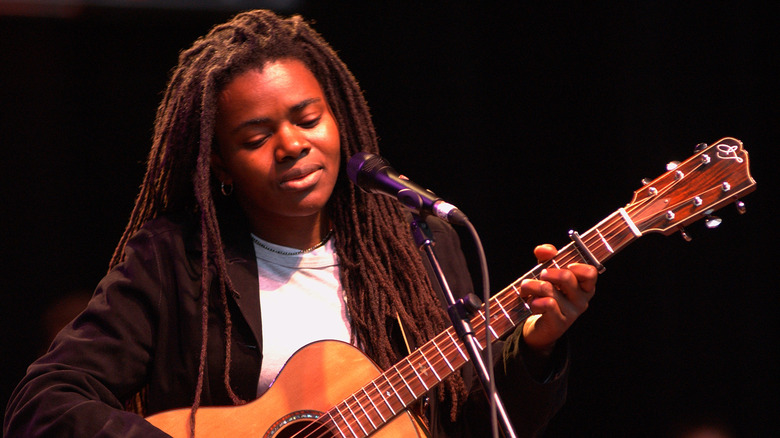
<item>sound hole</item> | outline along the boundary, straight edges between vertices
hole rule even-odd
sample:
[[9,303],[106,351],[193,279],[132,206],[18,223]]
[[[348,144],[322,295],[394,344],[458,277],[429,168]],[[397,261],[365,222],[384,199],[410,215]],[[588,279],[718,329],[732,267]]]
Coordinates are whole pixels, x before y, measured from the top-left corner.
[[311,411],[298,411],[287,415],[272,426],[270,430],[264,436],[264,438],[336,438],[337,435],[332,432],[329,427],[318,420],[321,415],[321,412]]

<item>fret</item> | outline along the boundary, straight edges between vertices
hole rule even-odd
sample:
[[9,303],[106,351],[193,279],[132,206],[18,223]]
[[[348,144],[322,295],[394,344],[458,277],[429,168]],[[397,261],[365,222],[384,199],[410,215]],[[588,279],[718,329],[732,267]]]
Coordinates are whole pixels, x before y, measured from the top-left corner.
[[[382,421],[382,423],[386,422],[387,420],[382,414],[380,410],[376,405],[374,402],[372,397],[366,392],[365,388],[361,388],[362,391],[373,407],[375,411],[379,416]],[[381,397],[381,392],[379,392],[379,393]],[[373,421],[372,424],[373,426]]]
[[501,303],[501,301],[497,299],[496,302],[496,303],[505,317],[513,327],[517,325],[512,321],[512,320],[508,313],[506,311],[504,307]]
[[[360,407],[366,417],[371,425],[373,429],[377,429],[377,427],[366,410],[362,408],[362,404],[361,403],[353,393],[352,397],[355,401],[358,407]],[[369,397],[369,401],[374,408],[375,411],[376,407]]]
[[411,395],[412,399],[416,399],[418,397],[414,392],[406,380],[403,375],[398,369],[396,365],[395,366],[394,364],[393,369],[395,369],[396,373],[401,379],[404,384]]
[[583,235],[583,239],[586,243],[594,255],[602,262],[608,259],[629,243],[642,235],[628,216],[625,210],[621,208],[609,216]]
[[[481,309],[478,313],[482,320],[480,326],[484,327],[486,319],[484,312]],[[493,336],[493,340],[498,339],[499,337],[491,324],[489,327],[490,331]],[[484,336],[481,337],[484,339]]]
[[451,364],[447,359],[447,358],[438,345],[435,341],[435,337],[432,341],[433,345],[435,346],[439,354],[450,369],[453,373],[455,370]]
[[609,252],[614,254],[614,251],[604,237],[598,228],[595,229],[599,236],[602,242],[604,243],[605,247]]
[[346,438],[347,437],[342,430],[335,418],[329,413],[326,414],[330,417],[330,422],[335,426],[342,438]]
[[468,357],[464,354],[459,345],[459,343],[452,335],[449,329],[446,332],[452,341],[454,345],[457,349],[464,361],[468,361]]
[[[427,357],[425,355],[423,350],[420,350],[420,354],[421,356],[425,361],[428,366],[428,367],[433,373],[437,381],[439,381],[439,382],[443,380],[438,374],[435,369],[429,361]],[[447,363],[449,367],[449,363],[447,362]],[[450,368],[452,368],[451,365]],[[445,361],[446,363],[446,358]]]
[[406,361],[409,365],[419,381],[421,382],[426,391],[430,389],[429,388],[409,359],[407,355],[406,360]]
[[[516,292],[516,296],[505,294],[501,295],[499,299],[504,299],[507,307],[512,312],[516,312],[516,317],[510,319],[512,322],[512,327],[506,327],[507,330],[517,327],[518,324],[532,314],[530,308],[524,299],[520,296],[519,292],[513,285],[512,289]],[[509,288],[506,289],[508,292]]]
[[337,405],[337,406],[335,406],[337,412],[342,419],[349,430],[355,438],[358,438],[358,436],[352,428],[349,421],[343,415]]
[[621,208],[617,211],[619,212],[612,215],[613,219],[609,230],[604,232],[605,237],[608,242],[615,253],[624,247],[629,243],[638,238],[642,235],[631,220],[627,215],[624,217],[625,210]]
[[[364,428],[361,422],[360,418],[350,406],[350,402],[345,402],[344,404],[349,412],[355,420],[355,421],[366,436],[369,432]],[[362,407],[358,401],[357,406],[362,412],[365,417],[369,417],[368,416],[362,408]],[[353,393],[353,397],[354,399],[354,395]]]
[[380,388],[377,385],[375,381],[372,381],[373,384],[377,391],[384,401],[393,416],[397,413],[396,412],[392,407]]
[[396,396],[401,404],[401,408],[405,407],[405,405],[404,400],[403,400],[395,389],[393,385],[388,378],[386,372],[383,376],[392,390],[393,392]]

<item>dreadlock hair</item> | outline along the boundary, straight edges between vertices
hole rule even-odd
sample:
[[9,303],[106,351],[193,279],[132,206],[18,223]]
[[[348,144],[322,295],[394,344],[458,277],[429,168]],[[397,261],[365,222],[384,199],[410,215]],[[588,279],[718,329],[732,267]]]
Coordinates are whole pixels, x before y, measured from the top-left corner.
[[[228,293],[237,294],[228,275],[215,202],[216,179],[211,174],[210,164],[215,138],[215,118],[219,92],[237,75],[279,59],[296,59],[304,63],[319,81],[337,123],[340,137],[342,163],[361,150],[378,153],[377,138],[366,101],[356,80],[331,47],[299,16],[282,18],[269,11],[256,10],[239,14],[228,22],[217,26],[180,54],[178,65],[173,71],[157,113],[152,147],[148,157],[146,173],[128,223],[111,260],[111,268],[122,261],[127,240],[147,221],[165,213],[185,212],[199,219],[202,247],[202,343],[197,386],[191,413],[191,427],[194,431],[194,415],[200,403],[205,368],[209,301],[208,266],[215,266],[226,327],[224,384],[235,405],[243,403],[230,386],[231,317],[228,308]],[[418,251],[409,236],[408,223],[398,203],[388,197],[368,195],[349,184],[342,171],[326,208],[334,229],[342,284],[352,325],[352,337],[377,364],[386,369],[401,359],[392,344],[390,333],[396,317],[400,319],[408,335],[416,345],[421,345],[444,329],[448,320],[433,291]],[[452,402],[451,416],[453,420],[466,392],[458,374],[447,379],[445,389],[438,391],[442,400],[447,392]],[[143,415],[143,397],[137,396],[128,408]]]

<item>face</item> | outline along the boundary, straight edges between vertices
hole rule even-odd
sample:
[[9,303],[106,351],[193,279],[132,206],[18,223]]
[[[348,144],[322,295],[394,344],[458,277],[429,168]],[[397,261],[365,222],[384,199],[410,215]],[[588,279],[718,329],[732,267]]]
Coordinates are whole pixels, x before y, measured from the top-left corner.
[[338,176],[340,161],[340,143],[337,125],[320,86],[313,74],[300,61],[288,59],[267,63],[262,70],[252,69],[237,76],[224,88],[219,97],[216,124],[217,151],[212,155],[212,168],[220,181],[234,186],[234,194],[253,224],[275,221],[282,223],[293,218],[319,217],[333,190]]

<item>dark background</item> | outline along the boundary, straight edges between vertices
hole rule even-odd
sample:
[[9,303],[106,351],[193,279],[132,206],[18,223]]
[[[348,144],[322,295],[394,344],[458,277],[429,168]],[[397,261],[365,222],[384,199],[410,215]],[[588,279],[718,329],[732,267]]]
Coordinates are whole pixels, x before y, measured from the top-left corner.
[[[759,190],[745,198],[748,213],[740,216],[731,206],[719,212],[725,223],[711,231],[699,223],[689,226],[690,244],[677,236],[648,235],[608,262],[592,305],[570,331],[573,362],[568,403],[552,422],[547,436],[667,436],[677,425],[710,417],[729,425],[738,437],[777,435],[778,268],[775,196],[777,187],[778,95],[776,91],[780,9],[771,2],[652,2],[606,6],[598,3],[521,5],[510,2],[347,5],[303,0],[290,10],[315,20],[315,26],[340,53],[366,91],[382,141],[383,155],[400,171],[462,208],[478,228],[487,251],[494,291],[502,288],[536,264],[531,249],[540,242],[566,245],[568,229],[584,231],[629,201],[643,177],[658,177],[668,161],[688,158],[695,144],[732,136],[744,141]],[[81,290],[91,290],[103,274],[128,217],[142,176],[157,103],[179,50],[234,13],[230,10],[98,7],[19,9],[0,4],[0,146],[2,150],[2,337],[3,375],[0,398],[3,406],[26,367],[45,347],[44,316],[47,308],[66,309],[54,300]]]

